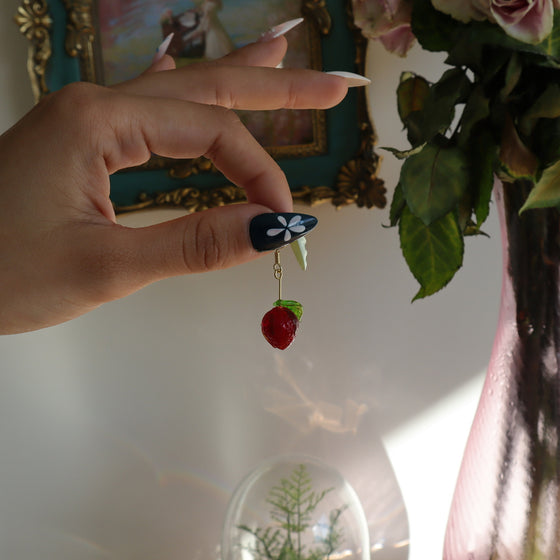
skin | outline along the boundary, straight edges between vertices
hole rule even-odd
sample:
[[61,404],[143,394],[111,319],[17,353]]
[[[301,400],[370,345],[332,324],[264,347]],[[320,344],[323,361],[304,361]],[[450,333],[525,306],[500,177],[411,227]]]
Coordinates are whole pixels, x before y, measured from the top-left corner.
[[[11,334],[39,329],[73,319],[109,301],[126,296],[152,282],[175,275],[204,272],[238,265],[262,256],[251,247],[247,226],[254,216],[264,212],[291,212],[292,199],[284,173],[239,121],[232,109],[329,108],[340,102],[348,90],[344,79],[315,71],[276,69],[286,52],[286,40],[282,37],[269,42],[252,44],[214,62],[175,69],[172,57],[165,56],[139,77],[110,88],[84,83],[71,84],[45,98],[0,138],[2,161],[0,168],[0,333]],[[234,183],[246,190],[248,203],[217,208],[143,228],[128,228],[117,224],[109,196],[109,176],[117,170],[146,162],[152,153],[175,158],[207,157]]]

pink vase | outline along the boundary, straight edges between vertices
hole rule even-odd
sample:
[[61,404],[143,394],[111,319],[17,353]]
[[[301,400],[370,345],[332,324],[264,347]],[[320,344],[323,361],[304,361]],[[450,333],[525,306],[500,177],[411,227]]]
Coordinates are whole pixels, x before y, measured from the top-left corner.
[[454,496],[445,539],[444,560],[560,560],[560,442],[560,298],[559,286],[560,258],[560,215],[556,209],[530,210],[519,216],[519,210],[528,193],[528,186],[519,182],[514,184],[495,184],[494,197],[500,216],[503,247],[503,276],[499,322],[486,379],[465,452]]

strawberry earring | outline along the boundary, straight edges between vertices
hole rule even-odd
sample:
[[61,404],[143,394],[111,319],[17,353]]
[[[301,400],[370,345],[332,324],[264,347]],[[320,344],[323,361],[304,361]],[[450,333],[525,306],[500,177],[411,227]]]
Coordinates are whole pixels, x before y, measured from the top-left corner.
[[278,282],[278,298],[274,303],[274,307],[265,314],[261,323],[261,329],[263,334],[266,339],[272,346],[283,350],[290,346],[294,339],[303,313],[303,307],[299,302],[292,300],[286,300],[282,299],[282,285],[283,269],[280,260],[280,253],[278,249],[274,252],[275,258],[273,269],[274,273],[274,277]]
[[303,307],[298,301],[282,299],[282,280],[284,272],[280,260],[280,248],[290,244],[301,267],[305,270],[306,262],[305,235],[311,231],[317,224],[317,219],[313,216],[304,214],[284,213],[267,213],[259,215],[252,219],[249,229],[250,237],[254,248],[258,251],[265,251],[274,250],[274,264],[273,268],[274,276],[278,283],[278,298],[274,303],[274,307],[266,313],[261,322],[261,330],[267,341],[275,348],[286,349],[293,341],[303,313]]

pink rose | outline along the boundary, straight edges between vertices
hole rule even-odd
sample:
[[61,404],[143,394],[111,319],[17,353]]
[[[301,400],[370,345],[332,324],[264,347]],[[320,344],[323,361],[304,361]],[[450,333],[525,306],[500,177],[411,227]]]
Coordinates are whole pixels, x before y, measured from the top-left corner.
[[497,23],[510,36],[522,42],[534,44],[542,41],[551,33],[553,24],[553,11],[560,6],[560,0],[432,0],[433,6],[438,10],[449,15],[458,20],[465,22],[472,20],[487,20]]
[[553,15],[554,9],[553,0],[492,0],[491,6],[491,10],[496,22],[505,30],[507,34],[520,41],[533,44],[541,42],[551,33],[553,25]]
[[412,0],[353,0],[354,21],[357,27],[361,29],[364,36],[371,39],[379,40],[389,51],[404,57],[414,43],[415,39],[410,26],[412,6]]

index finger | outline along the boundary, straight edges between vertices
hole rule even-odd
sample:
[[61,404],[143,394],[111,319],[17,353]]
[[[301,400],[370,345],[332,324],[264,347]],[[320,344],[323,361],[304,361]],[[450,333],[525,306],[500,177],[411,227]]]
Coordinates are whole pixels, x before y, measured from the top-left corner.
[[253,66],[276,67],[281,63],[286,53],[288,45],[286,38],[282,36],[265,42],[254,42],[239,48],[235,50],[215,62],[219,64],[226,64],[238,66]]
[[[100,101],[95,104],[100,116],[91,115],[89,120],[96,122],[100,132],[101,156],[109,174],[121,169],[142,164],[154,153],[164,157],[179,158],[193,158],[205,156],[231,181],[245,190],[248,200],[267,207],[276,212],[290,212],[292,208],[292,196],[285,175],[274,160],[244,126],[234,112],[223,108],[172,99],[126,95],[99,89]],[[111,126],[102,126],[105,121]]]

